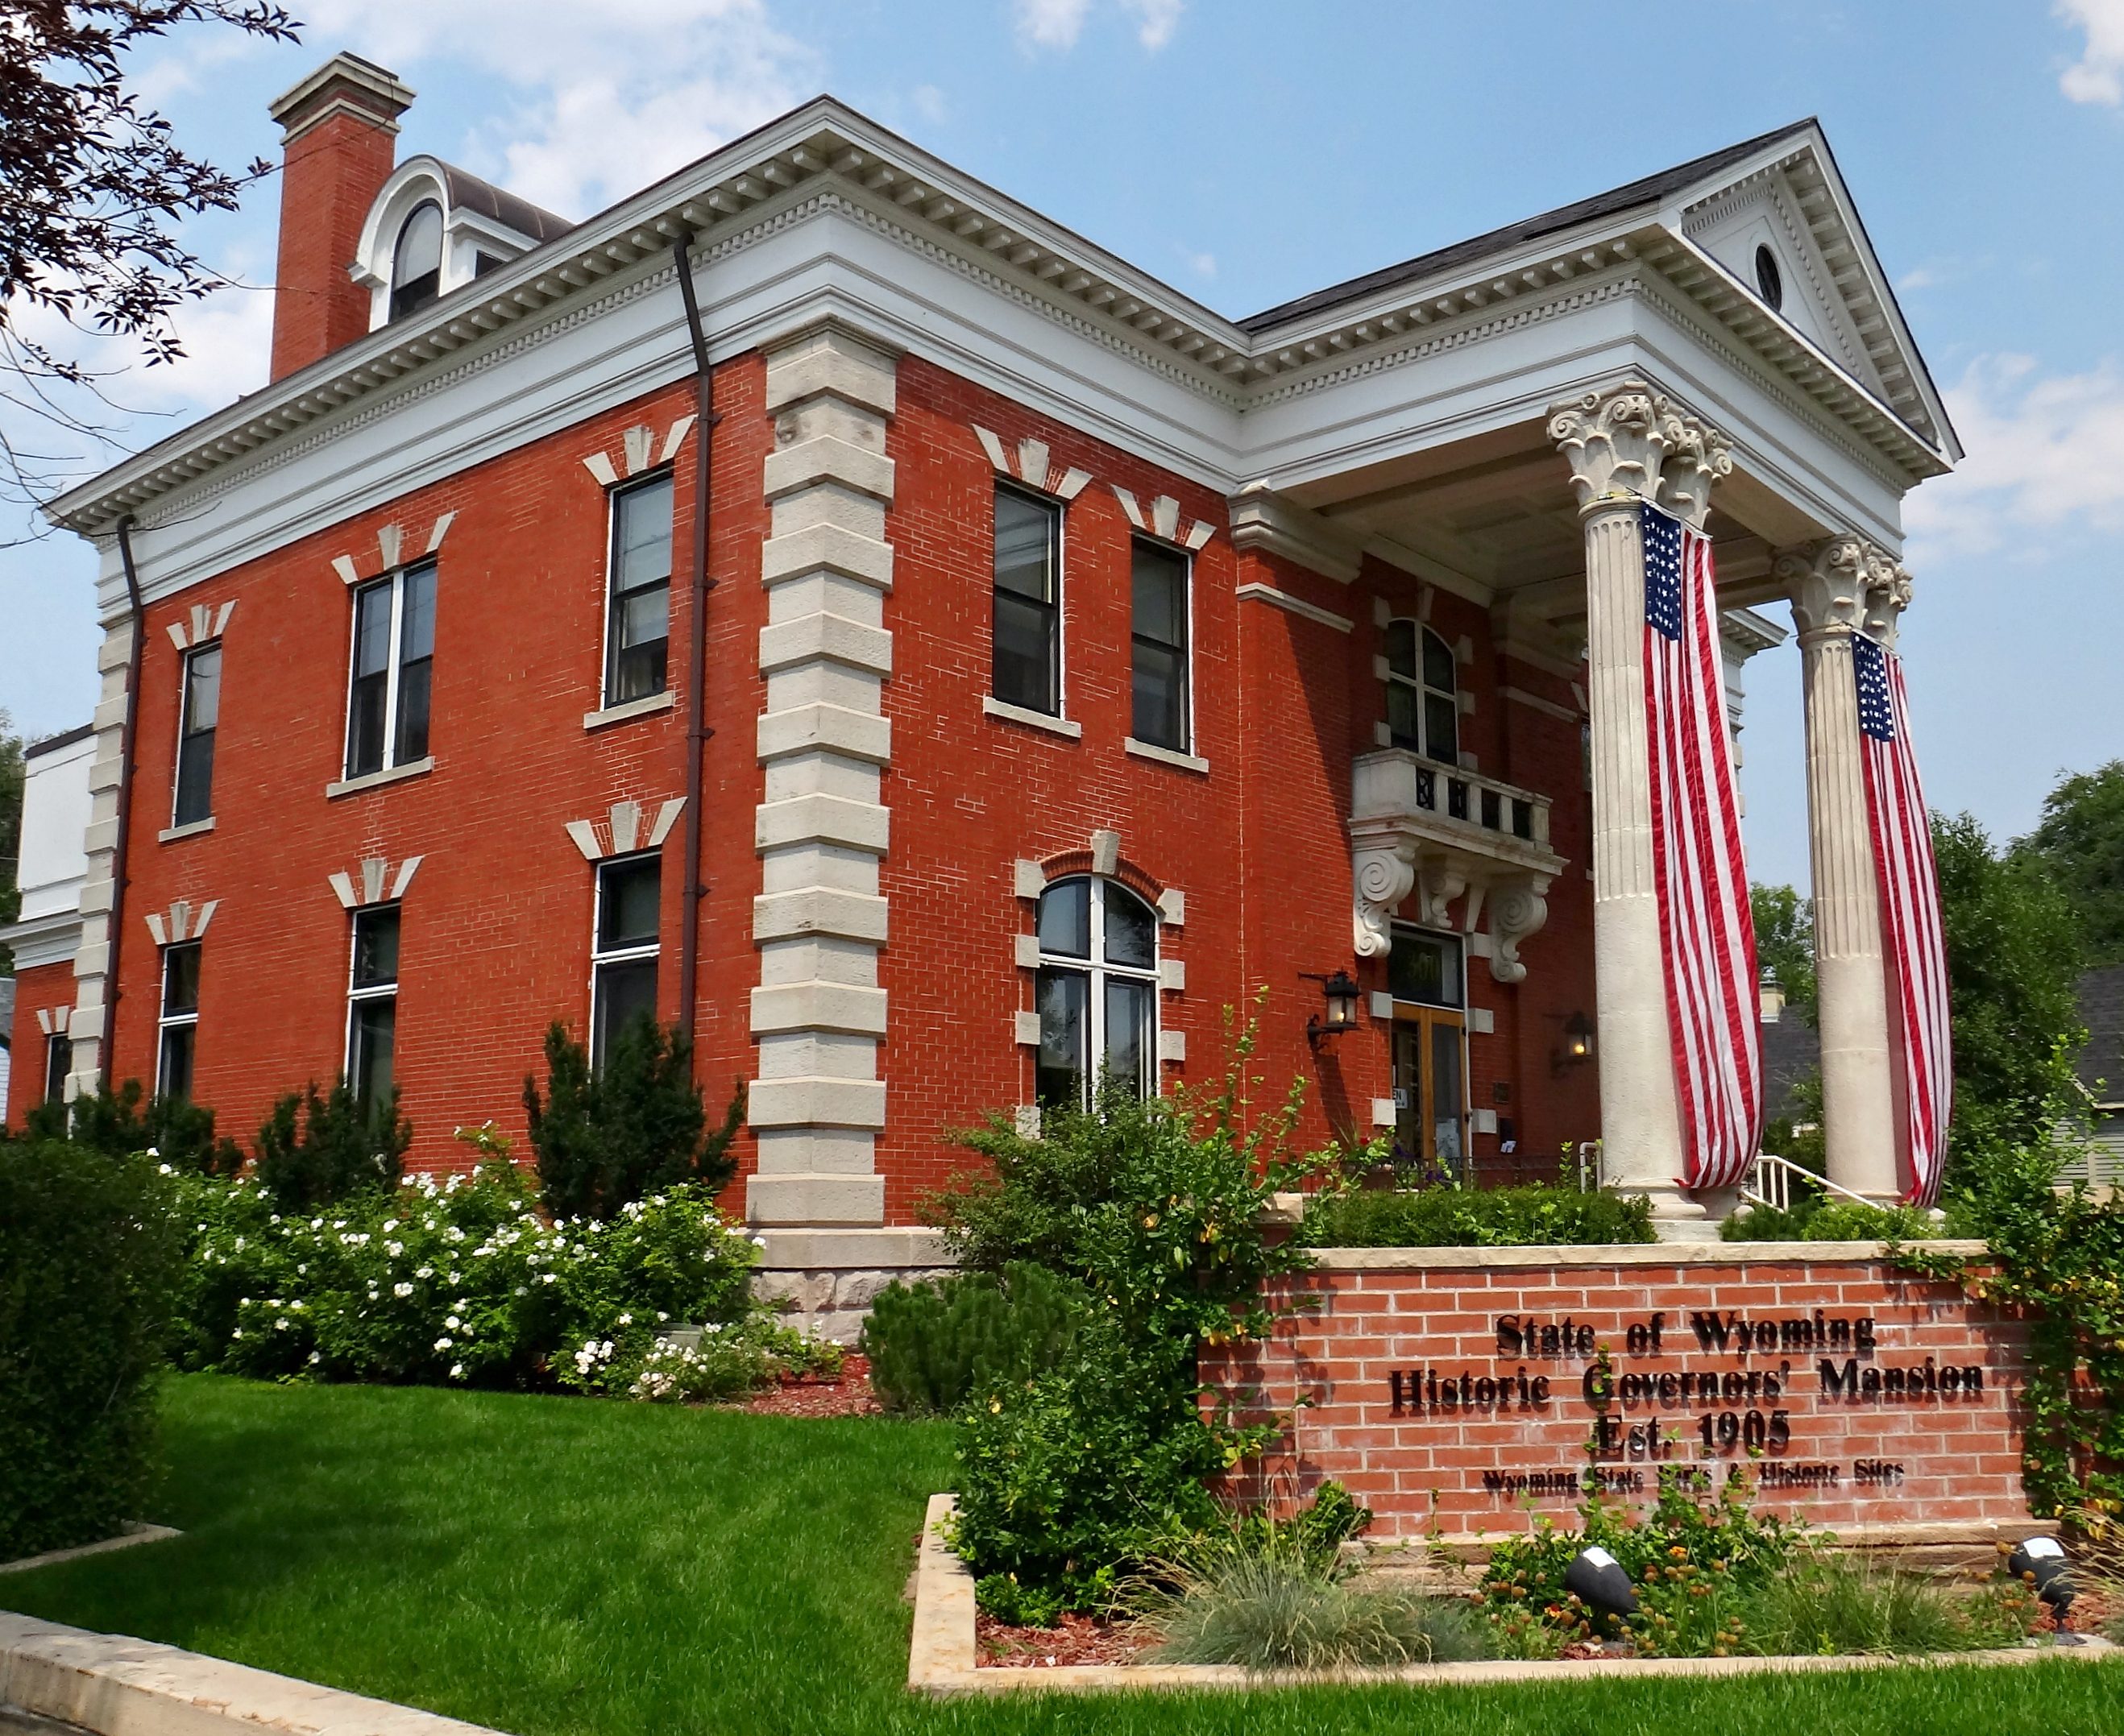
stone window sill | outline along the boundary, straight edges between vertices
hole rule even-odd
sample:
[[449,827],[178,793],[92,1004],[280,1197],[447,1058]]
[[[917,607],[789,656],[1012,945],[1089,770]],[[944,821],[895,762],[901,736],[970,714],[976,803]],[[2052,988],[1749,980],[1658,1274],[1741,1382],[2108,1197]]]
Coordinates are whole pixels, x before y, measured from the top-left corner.
[[164,828],[157,833],[157,842],[165,844],[194,836],[212,832],[215,826],[215,819],[210,816],[201,820]]
[[662,692],[584,714],[583,726],[586,731],[594,730],[633,719],[669,711],[675,703],[675,696],[668,689]]
[[1125,749],[1130,754],[1199,774],[1207,774],[1210,769],[1209,762],[1205,758],[1174,750],[1129,737],[1125,741]]
[[327,799],[335,799],[425,775],[432,771],[435,763],[432,755],[379,771],[327,784],[324,790]]
[[1081,723],[1001,701],[991,696],[984,696],[983,711],[990,717],[1044,730],[1073,740],[1080,739],[1083,730]]

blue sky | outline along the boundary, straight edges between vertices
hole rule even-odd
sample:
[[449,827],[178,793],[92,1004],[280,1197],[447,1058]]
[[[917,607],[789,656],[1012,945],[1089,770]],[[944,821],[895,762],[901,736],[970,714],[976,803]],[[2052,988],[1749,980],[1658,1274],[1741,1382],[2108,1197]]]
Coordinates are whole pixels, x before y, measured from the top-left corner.
[[[399,148],[439,153],[577,217],[823,89],[1224,312],[1237,315],[1620,182],[1809,114],[1819,115],[1971,455],[1958,475],[1920,489],[1906,510],[1918,595],[1904,630],[1929,798],[2009,836],[2031,826],[2056,773],[2123,756],[2124,330],[2115,312],[2124,270],[2124,0],[1855,0],[1846,5],[1744,0],[1679,11],[1551,2],[1272,5],[1263,0],[298,0],[303,43],[271,49],[196,30],[140,57],[143,81],[192,146],[231,163],[278,153],[266,101],[340,46],[382,61],[418,91]],[[54,539],[0,552],[0,702],[31,735],[85,721],[94,704],[92,556]],[[115,382],[139,445],[263,381],[270,295],[234,287],[184,318],[190,360]],[[1807,871],[1797,658],[1790,647],[1751,664],[1746,739],[1749,851],[1756,877],[1805,884]],[[270,284],[276,186],[265,183],[240,215],[200,223],[197,245],[235,279]]]

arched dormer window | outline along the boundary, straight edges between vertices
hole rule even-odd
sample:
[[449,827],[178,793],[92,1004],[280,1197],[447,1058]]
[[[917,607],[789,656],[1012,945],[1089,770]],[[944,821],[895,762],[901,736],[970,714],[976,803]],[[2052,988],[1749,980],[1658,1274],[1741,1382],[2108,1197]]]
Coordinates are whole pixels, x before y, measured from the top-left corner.
[[1134,892],[1111,880],[1078,875],[1050,884],[1039,899],[1036,928],[1039,958],[1035,994],[1041,1029],[1036,1067],[1036,1097],[1041,1107],[1088,1107],[1102,1077],[1143,1096],[1156,1091],[1157,913]]
[[392,255],[389,318],[395,321],[439,299],[443,257],[444,221],[440,205],[425,200],[416,207],[402,225]]
[[1456,664],[1453,649],[1439,634],[1409,618],[1391,620],[1386,630],[1388,724],[1393,744],[1450,765],[1458,764],[1458,714]]

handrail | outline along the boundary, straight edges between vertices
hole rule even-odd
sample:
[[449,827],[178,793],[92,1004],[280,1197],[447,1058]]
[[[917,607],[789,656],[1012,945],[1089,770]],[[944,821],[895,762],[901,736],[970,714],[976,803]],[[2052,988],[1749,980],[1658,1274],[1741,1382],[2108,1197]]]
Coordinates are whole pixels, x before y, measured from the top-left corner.
[[1796,1175],[1830,1194],[1863,1205],[1877,1206],[1880,1203],[1844,1187],[1782,1156],[1767,1152],[1758,1154],[1747,1180],[1741,1185],[1742,1197],[1753,1204],[1783,1211],[1790,1210],[1792,1179]]

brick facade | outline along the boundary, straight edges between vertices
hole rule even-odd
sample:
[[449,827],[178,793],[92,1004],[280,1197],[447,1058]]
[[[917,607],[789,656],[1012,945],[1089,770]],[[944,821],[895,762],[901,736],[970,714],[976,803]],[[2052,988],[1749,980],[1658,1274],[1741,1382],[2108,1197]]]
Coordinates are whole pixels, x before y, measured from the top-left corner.
[[[1642,1510],[1655,1497],[1661,1466],[1727,1475],[1757,1441],[1761,1506],[1844,1532],[1944,1541],[1943,1527],[1971,1536],[2023,1522],[2018,1386],[2026,1330],[1948,1285],[1902,1274],[1871,1250],[1768,1244],[1720,1248],[1329,1250],[1297,1287],[1307,1306],[1282,1325],[1272,1343],[1223,1357],[1205,1375],[1254,1415],[1264,1405],[1293,1419],[1264,1472],[1275,1486],[1300,1492],[1333,1478],[1377,1513],[1377,1540],[1520,1532],[1534,1513],[1563,1519],[1576,1507],[1591,1446],[1609,1493]],[[1592,1401],[1602,1351],[1610,1358],[1605,1402]]]

